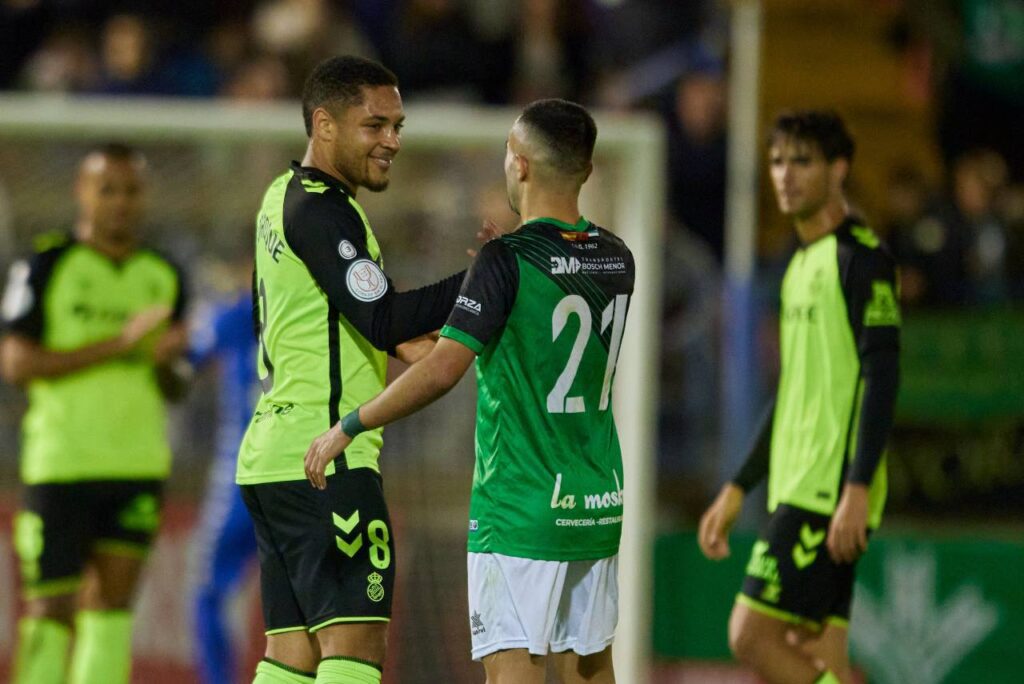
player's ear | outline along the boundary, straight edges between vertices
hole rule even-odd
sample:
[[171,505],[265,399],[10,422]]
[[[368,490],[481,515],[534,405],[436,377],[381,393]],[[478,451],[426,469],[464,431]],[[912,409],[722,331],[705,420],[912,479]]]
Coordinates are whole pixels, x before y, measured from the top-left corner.
[[841,191],[845,185],[850,168],[849,160],[840,157],[836,159],[829,164],[829,170],[831,185],[836,189]]
[[530,162],[524,155],[516,154],[514,158],[514,162],[516,165],[517,175],[517,179],[521,182],[526,180],[529,174],[529,168]]
[[326,108],[322,107],[317,107],[312,114],[312,128],[314,137],[325,142],[329,142],[333,140],[335,129],[335,123],[334,118]]
[[588,180],[593,171],[593,162],[587,162],[585,169],[581,176],[580,182],[581,186]]

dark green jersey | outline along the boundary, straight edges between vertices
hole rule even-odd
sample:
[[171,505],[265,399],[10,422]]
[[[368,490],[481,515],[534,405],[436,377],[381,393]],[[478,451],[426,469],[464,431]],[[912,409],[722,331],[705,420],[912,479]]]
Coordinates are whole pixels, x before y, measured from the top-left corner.
[[886,471],[883,456],[885,438],[891,424],[898,379],[898,335],[900,320],[893,261],[871,230],[849,219],[834,232],[798,250],[790,262],[782,284],[781,331],[781,374],[771,431],[768,502],[770,511],[782,503],[831,516],[836,506],[844,480],[870,484],[869,526],[878,527],[886,495]]
[[475,469],[470,509],[469,550],[548,560],[600,559],[618,552],[623,506],[622,455],[612,413],[611,391],[634,277],[633,255],[618,237],[583,220],[575,226],[543,218],[486,245],[476,259],[442,335],[460,342],[477,352],[478,396]]
[[[398,294],[383,271],[379,246],[361,207],[335,178],[294,162],[290,170],[276,179],[266,191],[256,222],[256,251],[254,281],[254,307],[259,345],[257,364],[262,393],[239,451],[236,479],[239,485],[305,479],[303,456],[313,439],[339,421],[339,417],[377,395],[384,387],[387,350],[404,341],[439,328],[452,305],[463,274],[457,274],[436,285]],[[383,432],[379,429],[360,434],[343,454],[348,468],[368,467],[376,470]],[[326,473],[335,472],[332,463]]]
[[[34,378],[28,385],[29,408],[23,420],[21,474],[27,484],[106,479],[146,479],[167,477],[172,457],[167,440],[165,407],[149,354],[142,352],[97,364],[57,378]],[[180,320],[185,305],[180,274],[168,261],[152,251],[140,250],[118,263],[83,243],[69,242],[38,254],[30,261],[13,264],[2,308],[7,332],[26,336],[50,351],[70,351],[117,336],[132,316],[156,304],[171,306],[175,320]]]

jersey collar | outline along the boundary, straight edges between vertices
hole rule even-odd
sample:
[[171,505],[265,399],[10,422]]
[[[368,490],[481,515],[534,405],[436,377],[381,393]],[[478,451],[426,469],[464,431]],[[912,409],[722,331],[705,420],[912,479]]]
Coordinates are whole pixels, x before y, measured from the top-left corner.
[[560,220],[548,217],[542,217],[530,220],[523,224],[524,227],[530,225],[538,223],[546,223],[554,226],[562,231],[576,231],[583,232],[589,230],[591,223],[582,215],[575,225],[569,224]]
[[293,172],[303,178],[313,179],[324,182],[332,187],[336,187],[346,195],[350,194],[345,184],[333,176],[324,172],[317,168],[304,166],[300,162],[292,160],[291,164],[291,168]]

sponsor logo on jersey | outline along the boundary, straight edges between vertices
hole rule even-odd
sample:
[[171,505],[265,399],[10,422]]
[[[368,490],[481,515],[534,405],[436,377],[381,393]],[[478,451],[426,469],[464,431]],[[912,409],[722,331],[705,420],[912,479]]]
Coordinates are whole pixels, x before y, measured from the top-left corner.
[[554,256],[550,257],[552,275],[562,275],[582,273],[593,274],[624,274],[628,271],[624,258],[618,256],[596,257],[581,256],[579,257],[566,257]]
[[[615,489],[598,493],[583,494],[584,508],[588,510],[594,510],[623,505],[624,495],[618,473],[613,471]],[[557,472],[549,508],[570,510],[576,508],[577,502],[576,496],[572,494],[562,494],[562,474]]]
[[338,252],[341,257],[347,260],[351,260],[357,255],[357,251],[353,244],[349,241],[344,239],[338,243]]
[[346,281],[349,292],[357,299],[364,302],[375,301],[384,295],[388,288],[387,278],[375,262],[367,259],[361,259],[352,263],[346,274]]
[[469,311],[475,314],[480,314],[482,310],[482,307],[480,303],[463,295],[459,295],[457,298],[456,307]]
[[581,270],[581,263],[579,259],[575,257],[564,257],[550,256],[551,268],[551,274],[556,275],[575,274]]
[[477,531],[479,528],[479,521],[474,519],[473,519],[469,521],[469,531]]

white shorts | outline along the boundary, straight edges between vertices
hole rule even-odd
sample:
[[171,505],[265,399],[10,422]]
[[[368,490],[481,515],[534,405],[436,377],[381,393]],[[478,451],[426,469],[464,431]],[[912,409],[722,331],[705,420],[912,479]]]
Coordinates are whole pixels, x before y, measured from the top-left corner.
[[477,660],[501,650],[524,648],[535,655],[573,651],[581,656],[601,652],[612,643],[618,617],[617,555],[602,559],[582,561],[544,561],[487,553],[470,553],[468,559],[469,609],[473,659]]

